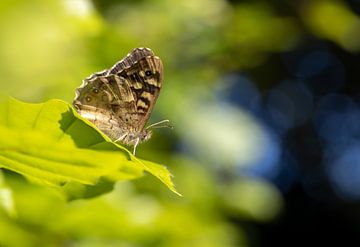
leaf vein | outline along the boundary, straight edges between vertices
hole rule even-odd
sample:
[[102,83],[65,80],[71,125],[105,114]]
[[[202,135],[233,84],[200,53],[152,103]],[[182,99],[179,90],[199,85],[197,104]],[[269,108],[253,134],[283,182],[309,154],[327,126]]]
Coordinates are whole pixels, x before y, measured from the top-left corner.
[[40,109],[39,110],[39,111],[36,116],[34,120],[34,122],[31,129],[34,130],[36,126],[40,116],[44,108],[45,104],[42,104]]

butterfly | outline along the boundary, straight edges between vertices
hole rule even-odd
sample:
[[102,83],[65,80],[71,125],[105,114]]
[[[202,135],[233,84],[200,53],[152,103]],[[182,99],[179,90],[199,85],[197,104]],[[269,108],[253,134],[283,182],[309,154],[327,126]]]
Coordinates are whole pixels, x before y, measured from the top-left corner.
[[133,154],[135,155],[137,145],[149,139],[152,134],[151,128],[172,127],[167,119],[146,127],[145,126],[149,118],[161,90],[163,79],[163,65],[161,59],[155,55],[149,48],[135,48],[135,49],[109,69],[97,72],[84,79],[82,85],[74,91],[76,95],[72,105],[80,115],[91,122],[114,142],[119,142],[126,145],[133,146]]

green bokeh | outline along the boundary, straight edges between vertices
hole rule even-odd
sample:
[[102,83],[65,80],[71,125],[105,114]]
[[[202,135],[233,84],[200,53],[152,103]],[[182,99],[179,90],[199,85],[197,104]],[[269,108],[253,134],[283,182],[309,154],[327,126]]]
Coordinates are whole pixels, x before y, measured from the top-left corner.
[[[228,106],[218,105],[212,95],[213,89],[225,87],[222,75],[235,70],[250,69],[260,65],[271,53],[292,50],[301,40],[303,29],[308,27],[316,35],[333,41],[350,50],[358,49],[358,36],[353,36],[348,43],[344,41],[357,19],[340,3],[321,1],[303,7],[302,17],[298,19],[279,14],[265,1],[245,1],[246,3],[232,4],[224,0],[159,0],[155,1],[55,0],[18,0],[0,3],[0,89],[3,93],[28,102],[41,102],[54,98],[72,102],[75,88],[81,84],[82,79],[94,72],[110,67],[135,47],[149,47],[163,60],[165,71],[164,85],[151,120],[170,119],[175,126],[175,130],[159,130],[149,142],[138,147],[138,155],[142,158],[167,165],[175,176],[174,180],[183,198],[173,194],[156,181],[147,177],[135,182],[119,182],[112,193],[88,200],[77,200],[66,203],[51,189],[30,184],[18,176],[4,171],[5,176],[0,178],[0,246],[184,246],[208,247],[217,246],[249,246],[248,237],[238,220],[244,219],[256,222],[272,221],[282,210],[282,199],[279,191],[265,181],[235,178],[231,175],[235,169],[235,159],[240,157],[240,166],[246,166],[258,158],[266,138],[255,120],[247,113]],[[319,17],[319,11],[325,10],[329,19],[334,15],[345,16],[335,30],[328,30]],[[192,156],[177,150],[179,140],[193,150]],[[218,172],[221,167],[229,178],[225,180]],[[246,136],[241,140],[231,137],[235,135]],[[240,148],[241,154],[231,149],[235,146]],[[299,23],[301,18],[307,21]]]

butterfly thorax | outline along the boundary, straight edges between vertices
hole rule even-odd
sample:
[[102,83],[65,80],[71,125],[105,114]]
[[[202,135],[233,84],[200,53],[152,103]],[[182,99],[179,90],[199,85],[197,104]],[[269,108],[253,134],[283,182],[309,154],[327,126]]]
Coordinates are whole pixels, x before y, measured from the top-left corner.
[[125,133],[122,137],[121,135],[117,141],[119,141],[124,144],[127,145],[135,146],[136,145],[139,143],[145,142],[151,138],[152,132],[146,129],[140,132],[133,132]]

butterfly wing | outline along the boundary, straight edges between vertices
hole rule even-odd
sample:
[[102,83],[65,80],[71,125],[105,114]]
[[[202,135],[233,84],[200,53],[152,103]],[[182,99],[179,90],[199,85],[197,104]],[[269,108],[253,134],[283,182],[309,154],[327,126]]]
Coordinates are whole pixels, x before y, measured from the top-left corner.
[[96,126],[113,140],[115,140],[119,137],[130,131],[126,126],[128,126],[128,122],[133,121],[132,116],[127,113],[131,112],[135,112],[136,110],[135,100],[129,84],[125,79],[115,75],[109,75],[107,76],[92,76],[83,81],[83,85],[76,90],[76,96],[73,102],[75,108],[81,116],[87,119],[96,125]]
[[139,133],[144,127],[150,116],[153,108],[159,95],[163,79],[163,67],[162,62],[159,57],[155,56],[151,50],[147,48],[136,48],[123,59],[117,63],[110,69],[108,70],[108,74],[115,74],[126,79],[129,83],[136,103],[136,112],[139,116],[137,119],[141,120],[131,123]]
[[163,68],[161,60],[155,56],[147,56],[134,63],[131,67],[125,68],[121,71],[116,74],[124,78],[129,82],[136,104],[136,112],[142,116],[138,122],[134,124],[138,130],[142,130],[149,118],[160,92],[162,84],[163,72]]
[[[108,74],[117,74],[123,70],[123,69],[128,68],[132,66],[137,62],[142,59],[146,57],[150,57],[155,56],[153,52],[150,49],[146,48],[135,48],[135,49],[126,55],[123,59],[118,62],[108,70]],[[102,71],[103,72],[98,72],[100,73],[104,72]]]
[[125,134],[131,133],[136,135],[141,133],[150,115],[160,91],[162,84],[163,72],[163,68],[161,60],[153,54],[152,50],[145,48],[136,48],[123,59],[113,66],[111,69],[96,73],[84,80],[82,86],[76,90],[76,96],[73,104],[79,113],[93,123],[113,140],[117,139]]

